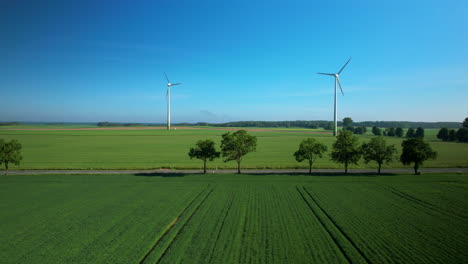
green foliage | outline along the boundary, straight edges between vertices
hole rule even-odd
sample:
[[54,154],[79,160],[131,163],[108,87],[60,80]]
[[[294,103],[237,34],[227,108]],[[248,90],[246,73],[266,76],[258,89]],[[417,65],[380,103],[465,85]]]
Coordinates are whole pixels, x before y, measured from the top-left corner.
[[2,205],[0,212],[0,250],[3,263],[32,263],[36,264],[69,263],[79,264],[98,263],[124,264],[131,263],[267,263],[272,264],[295,263],[377,263],[381,264],[400,263],[465,263],[468,258],[466,231],[468,212],[468,174],[431,174],[421,177],[405,174],[374,177],[335,174],[331,177],[312,177],[301,175],[246,175],[220,174],[215,176],[195,174],[171,175],[166,174],[140,175],[24,175],[20,177],[0,177],[0,198]]
[[437,135],[437,139],[438,138],[444,141],[448,141],[449,139],[449,129],[447,128],[441,128],[438,133]]
[[459,140],[457,141],[464,142],[468,142],[468,128],[460,128],[456,133],[456,138]]
[[240,169],[240,165],[243,157],[247,154],[256,150],[257,138],[254,136],[247,134],[247,131],[243,130],[239,130],[232,133],[229,132],[222,135],[221,147],[222,155],[225,159],[225,162],[232,161],[236,161],[238,165],[238,173],[241,173]]
[[365,127],[355,127],[353,131],[354,134],[365,134],[367,132],[367,128]]
[[456,141],[457,139],[457,135],[455,130],[453,129],[452,128],[449,132],[448,139],[448,141]]
[[382,163],[388,163],[392,162],[396,153],[396,149],[394,145],[386,145],[386,141],[381,137],[376,137],[371,139],[368,143],[364,143],[361,148],[362,155],[366,164],[372,161],[377,162],[378,166],[378,174],[380,174],[381,168]]
[[402,153],[400,157],[400,161],[405,165],[409,165],[414,164],[414,168],[415,174],[418,174],[418,169],[423,163],[425,161],[429,159],[436,159],[437,155],[437,152],[433,151],[429,144],[425,142],[422,138],[412,138],[402,141]]
[[21,151],[22,147],[22,146],[18,141],[14,139],[9,142],[5,142],[2,138],[0,141],[0,165],[3,163],[5,166],[5,176],[7,173],[9,168],[9,164],[11,163],[15,165],[19,165],[22,159]]
[[294,154],[295,159],[299,162],[301,162],[304,160],[308,160],[309,162],[309,174],[311,174],[311,171],[313,164],[318,157],[322,157],[323,153],[327,151],[327,147],[313,138],[308,138],[306,139],[305,139],[300,143],[299,148]]
[[462,125],[464,128],[468,128],[468,117],[466,117],[463,122]]
[[420,127],[419,126],[416,130],[415,134],[414,132],[414,137],[417,138],[424,138],[424,129]]
[[387,136],[395,136],[396,135],[395,132],[395,128],[391,127],[393,128],[388,128],[386,129],[387,133]]
[[352,132],[348,131],[342,131],[337,137],[337,139],[332,148],[331,159],[337,163],[341,163],[345,165],[345,173],[347,174],[349,164],[357,164],[361,156],[359,143],[358,142],[358,138],[354,136]]
[[204,173],[206,173],[206,164],[207,160],[212,161],[216,158],[220,157],[220,152],[217,152],[215,148],[215,143],[213,140],[207,139],[205,140],[201,140],[197,141],[196,146],[191,148],[190,149],[188,154],[191,159],[196,158],[202,160],[204,165],[203,168]]
[[345,128],[351,127],[353,124],[353,120],[349,117],[345,117],[342,122],[343,122],[342,125]]
[[399,127],[398,126],[395,130],[395,136],[400,137],[402,137],[404,134],[403,128]]
[[377,136],[383,135],[382,134],[382,133],[381,129],[375,126],[373,126],[372,129],[372,133]]
[[406,136],[406,138],[413,138],[415,133],[415,132],[413,128],[409,128],[407,131]]

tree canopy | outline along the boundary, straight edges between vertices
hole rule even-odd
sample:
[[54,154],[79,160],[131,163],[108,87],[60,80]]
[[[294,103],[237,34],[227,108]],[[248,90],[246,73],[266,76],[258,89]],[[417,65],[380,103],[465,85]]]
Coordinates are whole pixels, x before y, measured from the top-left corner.
[[215,143],[213,140],[207,139],[205,140],[201,140],[197,141],[196,146],[191,148],[190,149],[188,154],[191,159],[195,158],[199,159],[203,161],[203,172],[206,173],[206,164],[207,160],[212,161],[216,158],[220,157],[220,152],[217,152],[215,148]]
[[318,157],[322,157],[323,153],[327,151],[327,147],[313,138],[309,138],[305,139],[300,143],[299,148],[294,154],[295,159],[299,162],[301,162],[304,160],[308,160],[309,164],[309,174],[311,174],[312,165]]
[[366,164],[372,161],[377,162],[378,166],[378,175],[381,171],[381,167],[383,163],[388,163],[392,162],[394,158],[396,153],[396,149],[394,145],[386,145],[386,141],[381,137],[376,137],[371,139],[368,143],[364,143],[361,148],[362,155]]
[[241,174],[240,165],[242,160],[245,155],[256,150],[257,138],[254,136],[247,134],[247,131],[243,130],[239,130],[232,133],[229,132],[222,135],[221,147],[221,151],[222,155],[225,159],[224,162],[232,161],[236,161],[238,165],[238,173]]
[[357,137],[353,135],[353,133],[349,131],[342,131],[337,137],[337,139],[333,145],[331,156],[332,160],[338,163],[341,163],[345,165],[345,174],[347,174],[349,164],[356,164],[359,160],[361,155],[360,148]]
[[18,141],[14,139],[9,142],[6,142],[2,139],[0,139],[0,165],[3,163],[5,166],[5,176],[7,173],[9,168],[9,164],[11,163],[17,165],[19,165],[22,159],[21,151],[22,147],[22,146]]
[[409,165],[414,164],[414,168],[415,174],[418,174],[418,169],[423,163],[425,161],[429,159],[435,159],[437,156],[437,152],[433,151],[429,144],[421,138],[410,138],[402,142],[402,153],[400,157],[400,161],[405,165]]

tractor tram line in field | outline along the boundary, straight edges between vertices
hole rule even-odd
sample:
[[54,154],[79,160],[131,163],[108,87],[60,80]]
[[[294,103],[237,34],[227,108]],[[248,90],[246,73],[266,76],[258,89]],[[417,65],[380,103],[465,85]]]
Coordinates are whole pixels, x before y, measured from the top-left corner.
[[379,186],[386,190],[396,195],[401,198],[431,210],[439,211],[443,214],[447,214],[447,213],[460,218],[465,221],[467,218],[454,212],[447,210],[432,204],[424,201],[397,189],[389,186]]
[[296,189],[313,214],[314,214],[323,228],[327,232],[348,262],[351,263],[372,263],[359,248],[331,217],[319,204],[316,199],[312,196],[308,190],[302,186],[300,188],[296,185]]
[[208,263],[212,263],[215,251],[222,232],[226,222],[226,220],[232,207],[234,200],[234,198],[232,197],[227,208],[226,213],[225,213],[220,227],[214,243],[213,247],[211,251],[210,256]]
[[[210,195],[213,191],[214,187],[210,188],[210,183],[208,186],[202,190],[199,194],[195,196],[193,200],[189,202],[189,203],[182,211],[179,215],[175,217],[173,221],[169,224],[162,234],[148,251],[138,263],[138,264],[142,264],[147,262],[151,256],[153,259],[157,258],[158,262],[162,259],[176,237],[183,228],[192,217],[193,215],[200,207]],[[159,244],[164,243],[164,240],[175,227],[184,217],[189,211],[193,204],[202,197],[202,194],[205,194],[203,199],[199,203],[181,225],[179,229],[173,238],[169,242],[162,253],[161,253],[159,257],[153,257],[156,253],[158,247],[165,247]]]

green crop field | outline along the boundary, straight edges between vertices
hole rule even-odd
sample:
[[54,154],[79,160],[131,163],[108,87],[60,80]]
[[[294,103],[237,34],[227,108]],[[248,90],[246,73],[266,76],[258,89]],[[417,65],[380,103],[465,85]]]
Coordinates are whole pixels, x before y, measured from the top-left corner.
[[221,174],[195,175],[177,174],[171,175],[156,174],[152,175],[57,175],[1,176],[0,182],[0,258],[3,263],[187,263],[468,263],[468,203],[466,196],[468,189],[468,174],[385,175],[377,177],[370,175],[341,176],[332,174],[320,176],[288,175],[243,175]]
[[[202,165],[198,159],[191,160],[187,155],[189,148],[193,146],[197,140],[209,138],[214,140],[219,148],[222,134],[227,132],[208,128],[197,130],[174,130],[170,131],[162,130],[52,130],[34,131],[10,130],[0,129],[0,137],[7,140],[18,139],[23,145],[22,151],[24,158],[21,165],[11,169],[155,169],[164,168],[187,169],[200,169]],[[328,134],[310,134],[321,130],[299,129],[292,129],[288,131],[249,132],[258,137],[257,151],[246,156],[242,164],[242,168],[271,168],[275,169],[288,168],[307,168],[306,162],[300,163],[295,161],[293,154],[297,149],[300,141],[308,137],[314,137],[328,146],[328,151],[322,159],[318,159],[314,168],[342,168],[342,166],[331,161],[329,154],[335,138]],[[468,143],[443,142],[435,138],[435,130],[426,130],[426,138],[439,154],[436,160],[427,161],[423,167],[468,167]],[[210,169],[236,168],[235,162],[224,163],[221,158],[207,164]],[[388,142],[395,145],[399,151],[402,138],[384,137]],[[362,162],[350,168],[376,168],[375,164],[371,163],[366,165]],[[391,164],[383,167],[402,168],[402,164],[397,160]],[[370,139],[373,135],[360,135],[360,141],[364,142]]]

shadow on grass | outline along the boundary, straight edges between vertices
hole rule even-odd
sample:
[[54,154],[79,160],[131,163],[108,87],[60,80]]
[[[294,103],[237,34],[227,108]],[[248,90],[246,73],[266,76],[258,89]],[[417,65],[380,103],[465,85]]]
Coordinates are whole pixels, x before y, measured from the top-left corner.
[[134,176],[147,177],[166,177],[170,178],[177,177],[185,177],[186,175],[195,174],[197,173],[189,173],[171,172],[153,172],[151,173],[138,173],[134,174]]

